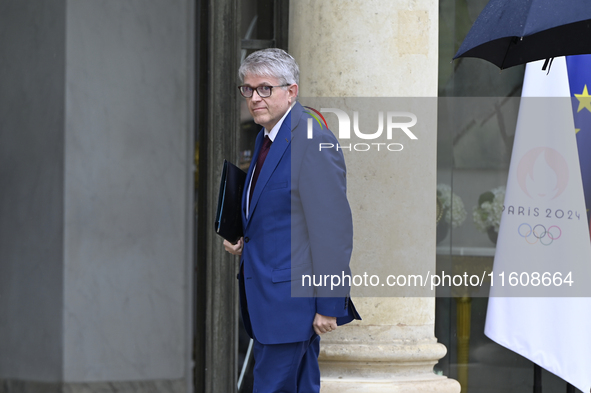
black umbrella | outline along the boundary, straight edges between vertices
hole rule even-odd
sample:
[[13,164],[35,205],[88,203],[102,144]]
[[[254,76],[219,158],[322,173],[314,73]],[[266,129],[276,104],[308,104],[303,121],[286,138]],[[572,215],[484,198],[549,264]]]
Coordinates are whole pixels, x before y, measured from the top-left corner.
[[570,55],[591,53],[591,0],[490,0],[475,22],[454,58],[465,57],[473,57],[485,59],[503,69],[532,61]]

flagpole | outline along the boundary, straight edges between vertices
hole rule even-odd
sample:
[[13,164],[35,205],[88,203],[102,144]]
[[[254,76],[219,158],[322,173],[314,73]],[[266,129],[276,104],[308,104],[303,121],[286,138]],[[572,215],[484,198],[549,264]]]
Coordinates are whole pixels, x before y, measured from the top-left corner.
[[533,393],[542,393],[542,368],[538,365],[534,363],[534,378]]

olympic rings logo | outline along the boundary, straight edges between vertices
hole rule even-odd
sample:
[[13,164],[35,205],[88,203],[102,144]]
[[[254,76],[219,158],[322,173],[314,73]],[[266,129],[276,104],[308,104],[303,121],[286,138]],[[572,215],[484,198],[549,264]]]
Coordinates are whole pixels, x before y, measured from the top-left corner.
[[535,244],[539,241],[543,245],[547,246],[551,244],[555,240],[559,239],[562,234],[561,228],[556,225],[552,225],[547,230],[544,225],[538,224],[533,227],[529,224],[523,222],[518,228],[518,232],[521,237],[525,238],[525,241],[529,244]]

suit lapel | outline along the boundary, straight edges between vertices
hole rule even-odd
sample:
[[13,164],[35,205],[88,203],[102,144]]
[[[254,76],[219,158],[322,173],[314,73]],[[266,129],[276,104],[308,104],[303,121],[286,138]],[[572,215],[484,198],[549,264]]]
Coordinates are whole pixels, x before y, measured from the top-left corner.
[[287,149],[291,141],[291,110],[284,120],[280,129],[272,144],[258,178],[257,183],[252,196],[249,207],[249,220],[252,215],[256,207],[261,194],[264,187],[269,180]]
[[[242,202],[241,207],[242,205],[241,213],[242,211],[242,222],[246,224],[242,226],[246,227],[247,220],[246,213],[246,204],[248,192],[248,188],[253,174],[256,161],[257,161],[260,150],[264,136],[264,129],[262,129],[257,136],[255,143],[255,154],[252,159],[252,163],[249,167],[244,188],[243,189]],[[250,218],[250,214],[248,217]]]

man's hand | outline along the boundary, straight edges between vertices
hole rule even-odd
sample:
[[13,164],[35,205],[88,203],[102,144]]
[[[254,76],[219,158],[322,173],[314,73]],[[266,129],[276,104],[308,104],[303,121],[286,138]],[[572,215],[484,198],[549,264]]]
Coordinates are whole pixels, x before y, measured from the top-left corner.
[[316,313],[313,323],[313,327],[315,332],[319,335],[337,329],[337,324],[336,317],[332,317],[326,316]]
[[227,240],[223,240],[225,241],[223,243],[226,251],[234,255],[240,255],[242,254],[243,246],[243,238],[241,237],[237,242],[236,244],[233,244]]

